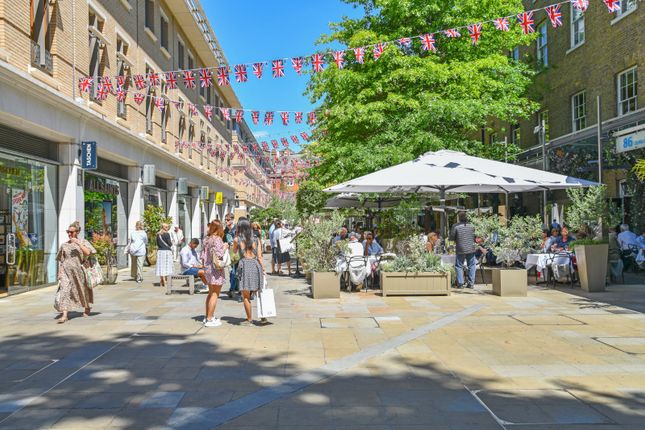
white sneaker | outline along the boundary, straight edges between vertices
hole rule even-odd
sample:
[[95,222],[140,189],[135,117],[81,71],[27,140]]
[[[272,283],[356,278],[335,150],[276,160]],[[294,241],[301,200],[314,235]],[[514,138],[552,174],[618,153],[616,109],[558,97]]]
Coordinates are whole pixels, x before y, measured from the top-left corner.
[[205,322],[204,325],[206,327],[217,327],[222,325],[222,323],[220,319],[219,318],[215,318],[213,319]]

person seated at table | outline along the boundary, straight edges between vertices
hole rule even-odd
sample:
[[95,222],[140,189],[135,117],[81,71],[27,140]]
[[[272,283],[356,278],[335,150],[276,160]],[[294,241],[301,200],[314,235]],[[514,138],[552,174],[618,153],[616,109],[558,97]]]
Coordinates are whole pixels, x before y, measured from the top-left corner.
[[614,227],[610,227],[608,235],[608,258],[610,269],[610,275],[612,280],[616,280],[622,275],[624,268],[624,264],[622,260],[622,255],[619,244],[617,238],[617,229]]
[[560,230],[558,229],[551,229],[551,235],[549,238],[548,246],[545,252],[552,252],[559,239],[561,235],[560,234]]
[[427,235],[426,250],[429,253],[440,254],[440,248],[441,240],[439,236],[436,232],[431,232]]
[[373,235],[371,231],[366,231],[365,234],[366,239],[363,242],[364,252],[364,256],[375,256],[379,255],[383,253],[383,249],[379,243],[375,240]]
[[552,242],[549,230],[547,229],[543,229],[542,232],[540,246],[540,250],[542,253],[546,253],[550,251],[551,246]]
[[346,240],[349,238],[348,234],[348,230],[346,227],[342,227],[337,235],[333,238],[333,242],[332,243],[334,244],[339,241]]
[[492,266],[497,264],[496,257],[491,249],[485,246],[483,238],[479,236],[475,236],[475,257],[479,260],[483,255],[485,259],[485,263]]
[[623,251],[628,251],[638,246],[637,241],[638,237],[635,233],[631,232],[628,224],[620,224],[620,232],[617,237],[618,243],[619,241],[620,246]]
[[561,236],[558,237],[554,245],[552,245],[552,250],[560,252],[570,250],[574,240],[570,235],[567,227],[563,227],[561,231]]
[[636,258],[636,262],[639,266],[641,269],[645,269],[645,227],[644,227],[641,234],[637,239],[638,254]]
[[201,279],[204,287],[208,284],[206,280],[204,267],[199,260],[196,250],[200,243],[199,239],[194,238],[180,250],[180,262],[183,275],[197,277]]

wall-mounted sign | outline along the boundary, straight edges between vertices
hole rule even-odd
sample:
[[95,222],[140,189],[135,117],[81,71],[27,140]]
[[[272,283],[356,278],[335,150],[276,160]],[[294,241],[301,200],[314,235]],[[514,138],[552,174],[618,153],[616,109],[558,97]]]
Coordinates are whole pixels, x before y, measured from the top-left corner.
[[218,205],[222,205],[223,203],[223,193],[221,192],[217,192],[215,198],[215,203]]
[[147,165],[143,165],[143,185],[146,186],[155,186],[156,184],[155,173],[156,175],[155,169],[155,165],[151,164],[145,164]]
[[619,153],[634,150],[636,149],[645,148],[645,129],[635,133],[622,136],[616,137],[616,151]]
[[81,144],[81,156],[80,163],[82,168],[88,170],[93,169],[97,169],[97,143],[94,141],[82,141]]

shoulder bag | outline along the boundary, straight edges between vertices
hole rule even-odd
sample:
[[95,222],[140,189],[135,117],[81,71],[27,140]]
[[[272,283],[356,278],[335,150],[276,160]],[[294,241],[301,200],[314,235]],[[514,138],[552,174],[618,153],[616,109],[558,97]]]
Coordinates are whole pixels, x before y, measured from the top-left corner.
[[92,289],[104,282],[104,277],[102,269],[97,259],[92,255],[87,258],[83,265],[83,270],[85,274],[86,282],[88,288]]
[[231,267],[231,257],[228,250],[225,250],[221,259],[216,254],[214,249],[212,252],[212,265],[214,269],[219,270],[223,270],[227,267]]

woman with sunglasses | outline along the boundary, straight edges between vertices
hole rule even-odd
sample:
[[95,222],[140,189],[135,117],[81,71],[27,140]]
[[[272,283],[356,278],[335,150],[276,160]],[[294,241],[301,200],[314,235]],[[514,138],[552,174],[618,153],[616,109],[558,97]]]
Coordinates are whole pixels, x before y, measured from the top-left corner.
[[62,315],[57,319],[58,323],[65,323],[68,319],[68,311],[83,307],[84,309],[83,317],[90,316],[91,306],[93,303],[93,291],[88,287],[83,268],[83,263],[88,256],[96,253],[95,248],[85,239],[79,238],[80,228],[80,223],[76,221],[67,228],[68,241],[64,242],[60,247],[57,255],[58,267],[58,276],[59,286],[56,294],[55,303],[55,309]]

